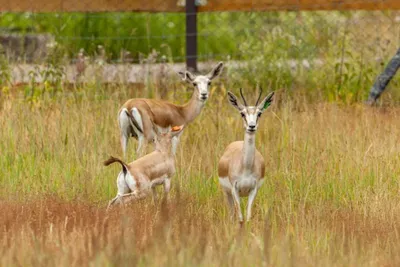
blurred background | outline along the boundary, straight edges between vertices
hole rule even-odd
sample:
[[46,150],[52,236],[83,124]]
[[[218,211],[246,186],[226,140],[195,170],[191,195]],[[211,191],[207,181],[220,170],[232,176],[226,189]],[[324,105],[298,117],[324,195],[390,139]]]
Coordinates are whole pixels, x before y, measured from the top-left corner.
[[[342,101],[349,103],[365,100],[374,81],[399,48],[400,20],[400,3],[395,0],[378,1],[322,0],[317,1],[303,0],[258,1],[194,0],[103,1],[98,2],[61,0],[56,2],[47,0],[10,2],[2,0],[0,4],[0,29],[1,59],[0,83],[5,91],[18,85],[42,82],[65,84],[87,83],[92,84],[148,84],[170,79],[175,82],[178,77],[173,73],[188,67],[196,72],[206,70],[218,61],[226,62],[227,70],[224,78],[228,86],[240,86],[254,88],[258,85],[276,90],[281,89],[291,93],[299,93],[312,100]],[[396,90],[388,90],[390,94],[385,99],[399,99],[400,95]],[[395,77],[389,88],[398,88],[400,79]]]

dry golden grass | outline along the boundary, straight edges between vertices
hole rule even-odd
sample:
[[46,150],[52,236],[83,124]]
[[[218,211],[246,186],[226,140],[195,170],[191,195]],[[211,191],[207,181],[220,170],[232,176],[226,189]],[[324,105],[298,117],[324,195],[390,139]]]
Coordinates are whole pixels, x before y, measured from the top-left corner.
[[[242,229],[229,220],[223,197],[219,190],[216,167],[220,155],[227,144],[243,137],[240,115],[229,106],[224,96],[224,87],[214,91],[203,113],[185,132],[178,150],[177,167],[169,202],[153,205],[149,199],[137,202],[125,209],[105,213],[106,202],[116,195],[115,180],[119,171],[117,166],[106,168],[100,164],[110,155],[121,156],[116,118],[117,109],[126,96],[126,92],[108,92],[109,98],[89,93],[52,100],[42,100],[33,107],[18,99],[2,99],[0,107],[0,212],[0,236],[1,266],[120,266],[265,266],[398,266],[400,206],[399,187],[400,111],[397,107],[375,108],[329,104],[309,104],[284,98],[279,93],[274,107],[264,114],[257,135],[257,147],[265,157],[267,168],[266,181],[255,201],[253,221]],[[130,160],[134,157],[134,140],[130,145]],[[178,95],[177,99],[184,99],[184,94]]]

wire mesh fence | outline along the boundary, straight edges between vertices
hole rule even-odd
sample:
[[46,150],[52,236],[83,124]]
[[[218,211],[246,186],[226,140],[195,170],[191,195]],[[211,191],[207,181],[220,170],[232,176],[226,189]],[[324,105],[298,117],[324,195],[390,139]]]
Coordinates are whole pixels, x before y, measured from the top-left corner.
[[[389,6],[386,10],[318,11],[301,11],[302,6],[291,3],[284,6],[281,2],[279,9],[289,9],[294,11],[261,11],[272,8],[274,3],[251,3],[245,11],[240,11],[243,0],[238,2],[231,11],[189,13],[179,12],[100,12],[95,13],[87,12],[4,12],[0,14],[0,41],[3,57],[2,64],[8,64],[11,72],[1,71],[2,84],[7,78],[13,83],[31,81],[33,72],[38,71],[37,81],[43,80],[39,72],[47,66],[60,66],[61,78],[74,83],[79,78],[86,81],[100,79],[107,82],[142,82],[146,73],[159,71],[161,67],[173,72],[185,68],[184,62],[187,57],[185,47],[187,34],[185,30],[186,16],[197,16],[197,57],[200,69],[205,65],[221,60],[227,62],[229,79],[235,83],[256,84],[273,82],[274,86],[287,88],[300,87],[321,88],[321,81],[329,88],[327,97],[337,97],[343,88],[347,88],[344,98],[365,93],[365,89],[371,85],[375,77],[399,48],[400,13]],[[309,9],[333,9],[331,1],[309,2]],[[383,1],[353,1],[352,4],[363,3],[368,5],[368,9],[380,9]],[[210,5],[210,1],[199,2],[205,6]],[[336,8],[341,9],[340,3],[336,1]]]

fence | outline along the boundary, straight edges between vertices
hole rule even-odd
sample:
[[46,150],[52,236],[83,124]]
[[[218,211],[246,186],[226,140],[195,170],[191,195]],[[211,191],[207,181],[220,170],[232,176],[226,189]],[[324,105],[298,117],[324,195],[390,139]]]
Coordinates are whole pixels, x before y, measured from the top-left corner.
[[[56,1],[48,0],[40,0],[33,2],[30,0],[22,0],[16,1],[0,0],[0,12],[97,12],[117,12],[130,11],[163,12],[184,12],[185,8],[186,0],[151,0],[147,1],[111,0],[94,1],[86,0],[60,0]],[[377,10],[400,9],[400,3],[396,0],[249,0],[196,0],[187,2],[197,4],[199,12],[222,11],[256,11],[279,10],[293,10],[297,11],[302,10]]]
[[13,81],[29,81],[28,73],[35,69],[35,64],[57,62],[66,68],[66,79],[74,81],[83,71],[88,78],[94,77],[100,65],[103,73],[103,80],[110,81],[122,80],[133,82],[139,81],[145,72],[167,64],[170,70],[184,69],[183,61],[188,60],[189,66],[196,68],[196,59],[200,62],[200,70],[205,63],[220,60],[228,62],[231,67],[230,78],[233,82],[239,82],[238,71],[242,80],[251,75],[247,82],[252,85],[267,77],[274,80],[275,85],[285,87],[320,86],[317,79],[332,78],[330,91],[338,93],[342,88],[370,87],[375,77],[397,50],[399,42],[400,16],[400,2],[396,0],[379,1],[297,0],[275,1],[266,0],[250,1],[207,0],[185,1],[170,0],[128,1],[66,1],[1,1],[0,2],[0,39],[7,63],[11,65]]

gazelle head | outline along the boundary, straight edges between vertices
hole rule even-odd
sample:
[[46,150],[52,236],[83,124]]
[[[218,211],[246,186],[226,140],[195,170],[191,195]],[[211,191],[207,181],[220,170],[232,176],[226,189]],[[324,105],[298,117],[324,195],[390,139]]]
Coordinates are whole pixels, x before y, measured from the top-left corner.
[[236,108],[240,113],[242,117],[245,129],[247,133],[251,134],[256,132],[258,125],[259,119],[264,111],[272,104],[274,92],[272,92],[267,96],[260,102],[259,102],[262,94],[261,90],[256,103],[255,106],[248,106],[244,96],[243,97],[242,89],[240,89],[240,93],[243,101],[243,104],[240,103],[237,98],[232,92],[228,92],[230,104]]
[[209,90],[211,83],[212,80],[218,76],[219,76],[222,71],[223,67],[223,62],[219,62],[208,74],[204,75],[197,75],[197,76],[188,71],[177,73],[181,76],[182,80],[193,85],[198,99],[199,100],[203,102],[207,100],[209,95]]
[[154,141],[156,150],[163,152],[171,152],[172,144],[172,139],[177,136],[183,131],[185,125],[169,127],[168,130],[164,131],[160,130],[157,126],[154,125],[154,130],[156,134],[154,138]]

